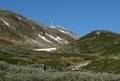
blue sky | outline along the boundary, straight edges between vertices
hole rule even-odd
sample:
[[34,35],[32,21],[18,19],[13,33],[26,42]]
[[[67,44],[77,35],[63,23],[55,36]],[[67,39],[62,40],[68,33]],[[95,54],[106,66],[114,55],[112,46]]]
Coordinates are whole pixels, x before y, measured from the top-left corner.
[[0,0],[0,8],[1,8],[13,11],[23,15],[24,16],[25,16],[32,19],[47,25],[51,25],[51,22],[54,21],[55,25],[60,25],[65,27],[75,32],[79,35],[82,36],[94,30],[109,30],[118,33],[120,33],[120,0]]

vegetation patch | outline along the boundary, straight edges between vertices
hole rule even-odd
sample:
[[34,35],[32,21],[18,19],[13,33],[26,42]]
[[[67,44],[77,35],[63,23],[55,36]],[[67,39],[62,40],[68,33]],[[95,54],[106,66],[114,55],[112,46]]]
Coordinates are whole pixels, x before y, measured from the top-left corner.
[[0,61],[0,65],[2,65],[2,67],[7,67],[3,69],[0,68],[0,81],[120,81],[120,75],[116,74],[102,73],[84,72],[79,72],[81,71],[73,72],[53,72],[41,71],[39,67],[35,67],[29,66],[30,65],[24,66],[12,65],[2,61]]
[[96,72],[102,72],[115,73],[120,73],[120,67],[119,69],[120,65],[120,59],[112,59],[108,58],[106,59],[96,60],[92,62],[83,68],[87,68],[85,69],[90,70]]

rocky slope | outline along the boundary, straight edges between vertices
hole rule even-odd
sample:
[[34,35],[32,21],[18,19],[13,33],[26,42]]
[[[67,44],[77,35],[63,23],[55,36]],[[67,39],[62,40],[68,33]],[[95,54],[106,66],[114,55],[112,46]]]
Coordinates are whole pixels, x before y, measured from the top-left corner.
[[8,46],[12,46],[29,49],[34,49],[36,51],[47,51],[56,50],[56,47],[67,44],[73,41],[78,39],[79,37],[77,35],[70,31],[63,28],[54,26],[55,27],[51,26],[47,26],[37,22],[29,19],[25,17],[10,11],[5,10],[1,9],[0,10],[0,45],[1,47]]

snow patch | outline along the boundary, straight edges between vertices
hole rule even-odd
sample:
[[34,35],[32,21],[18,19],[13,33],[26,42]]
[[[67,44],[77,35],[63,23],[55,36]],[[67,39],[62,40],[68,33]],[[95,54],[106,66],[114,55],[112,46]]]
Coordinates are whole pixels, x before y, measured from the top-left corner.
[[55,38],[58,40],[64,40],[62,38],[58,37]]
[[54,26],[50,26],[50,28],[57,28]]
[[41,44],[39,42],[33,39],[31,39],[34,43]]
[[46,37],[39,35],[41,34],[37,34],[38,36],[47,42],[52,43],[52,42],[45,38]]
[[20,17],[16,17],[20,20],[22,20],[22,18]]
[[57,36],[58,37],[55,37],[51,35],[46,33],[47,37],[48,36],[59,43],[59,44],[64,45],[62,44],[67,44],[69,42],[67,41],[66,40],[61,38]]
[[44,48],[42,49],[34,49],[34,51],[46,51],[50,52],[51,51],[55,51],[57,49],[55,48]]
[[68,34],[68,32],[62,30],[58,30],[63,33]]
[[100,32],[96,32],[97,35],[100,35],[102,33]]
[[2,22],[9,27],[9,23],[7,22],[3,19],[1,19]]
[[77,39],[80,37],[75,34],[69,31],[67,31],[59,29],[58,31],[59,31],[70,36],[71,37]]

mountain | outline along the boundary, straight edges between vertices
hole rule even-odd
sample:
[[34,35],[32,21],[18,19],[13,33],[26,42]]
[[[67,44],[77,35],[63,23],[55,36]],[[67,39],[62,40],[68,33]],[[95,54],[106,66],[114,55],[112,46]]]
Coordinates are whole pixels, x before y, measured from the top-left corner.
[[70,31],[60,27],[54,26],[47,26],[45,25],[32,20],[25,17],[16,13],[2,9],[0,9],[0,47],[6,47],[4,46],[11,47],[16,47],[20,48],[31,49],[37,51],[47,51],[56,50],[56,46],[57,47],[67,44],[76,40],[79,38],[77,35]]
[[[41,65],[43,66],[44,65],[47,69],[45,70],[58,71],[78,70],[82,71],[99,72],[120,73],[120,68],[119,70],[120,64],[120,54],[119,56],[120,50],[120,34],[105,30],[95,30],[80,38],[76,34],[65,28],[60,26],[47,26],[27,18],[23,16],[13,12],[1,9],[0,10],[0,61],[3,61],[8,63],[12,65],[16,65],[18,70],[19,65],[20,66],[30,66],[34,68],[37,67],[40,69]],[[3,66],[4,62],[2,65],[3,69],[7,66]],[[6,75],[1,75],[4,76]]]
[[57,51],[60,52],[64,52],[75,53],[79,53],[84,54],[82,53],[91,54],[97,53],[100,54],[116,54],[120,53],[120,46],[119,48],[120,44],[120,34],[115,33],[110,31],[104,30],[95,30],[97,31],[93,31],[86,35],[82,37],[78,40],[70,44],[64,46]]

